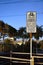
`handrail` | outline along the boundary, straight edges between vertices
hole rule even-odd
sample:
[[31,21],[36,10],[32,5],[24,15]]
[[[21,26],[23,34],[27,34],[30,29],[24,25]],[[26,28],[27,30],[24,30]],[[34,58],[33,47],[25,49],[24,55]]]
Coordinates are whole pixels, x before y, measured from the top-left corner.
[[30,53],[18,52],[10,52],[13,54],[30,54]]
[[26,64],[31,62],[27,62],[15,61],[11,61],[14,63],[25,63]]
[[18,58],[8,57],[4,56],[0,56],[0,58],[9,59],[16,60],[27,61],[32,61],[28,59]]
[[35,54],[38,55],[43,55],[43,54],[39,53]]
[[35,58],[43,58],[43,56],[32,56]]
[[35,64],[43,64],[43,62],[35,62]]
[[[22,54],[24,55],[27,54],[25,55],[32,54],[30,53],[20,52],[13,52],[11,51],[12,54]],[[36,53],[31,53],[33,54],[38,55],[43,55],[43,54],[39,53],[35,54]]]

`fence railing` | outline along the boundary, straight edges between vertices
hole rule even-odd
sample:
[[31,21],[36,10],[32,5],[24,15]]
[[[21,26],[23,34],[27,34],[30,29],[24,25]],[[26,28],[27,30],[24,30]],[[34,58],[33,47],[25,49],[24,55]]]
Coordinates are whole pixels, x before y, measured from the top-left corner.
[[[32,65],[37,64],[41,64],[39,65],[43,64],[43,62],[38,61],[40,62],[35,62],[35,58],[38,59],[43,59],[43,54],[40,53],[39,55],[38,52],[36,56],[32,56],[32,59],[20,58],[10,57],[4,56],[0,56],[0,58],[5,59],[7,59],[11,61],[9,62],[16,63],[21,63],[30,64],[31,61]],[[17,52],[11,52],[10,54],[12,57],[13,54],[22,55],[30,55],[30,53]]]

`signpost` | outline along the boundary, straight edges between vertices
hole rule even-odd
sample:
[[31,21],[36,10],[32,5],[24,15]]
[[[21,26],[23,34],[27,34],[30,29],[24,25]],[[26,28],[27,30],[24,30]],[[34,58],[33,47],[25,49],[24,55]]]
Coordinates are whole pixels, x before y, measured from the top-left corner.
[[[27,12],[27,18],[26,25],[26,29],[27,33],[31,34],[30,35],[30,59],[32,60],[32,37],[32,33],[36,33],[36,12]],[[32,61],[31,61],[30,60],[30,65],[32,65]]]
[[26,29],[27,33],[36,33],[36,12],[27,12],[27,18],[26,25]]

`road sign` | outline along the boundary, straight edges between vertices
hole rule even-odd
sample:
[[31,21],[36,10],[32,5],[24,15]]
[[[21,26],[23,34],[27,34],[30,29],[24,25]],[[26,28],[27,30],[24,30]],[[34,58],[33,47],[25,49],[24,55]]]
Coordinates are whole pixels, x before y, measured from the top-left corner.
[[36,33],[36,12],[27,12],[27,18],[26,25],[26,29],[27,33]]

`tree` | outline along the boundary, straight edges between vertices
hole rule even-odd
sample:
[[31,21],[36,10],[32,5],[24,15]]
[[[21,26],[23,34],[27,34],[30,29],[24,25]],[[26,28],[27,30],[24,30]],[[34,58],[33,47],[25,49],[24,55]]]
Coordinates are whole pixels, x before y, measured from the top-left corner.
[[36,33],[32,35],[37,39],[39,39],[39,37],[42,37],[42,28],[38,26],[36,26]]
[[8,39],[5,39],[4,42],[4,51],[10,52],[8,51],[12,50],[12,45],[13,47],[12,41]]
[[5,26],[5,23],[4,22],[0,20],[0,32],[3,33],[3,30]]
[[17,35],[17,30],[11,26],[9,24],[8,27],[9,25],[9,29],[8,33],[10,37],[13,37]]
[[42,38],[43,36],[43,25],[40,26],[42,30]]
[[21,27],[18,31],[18,37],[22,38],[23,42],[25,38],[26,40],[28,37],[28,33],[26,31],[26,27]]
[[[0,33],[2,34],[3,38],[4,41],[4,37],[7,35],[9,35],[11,37],[17,36],[17,30],[11,26],[7,24],[6,24],[2,21],[0,21]],[[1,36],[0,35],[0,37],[1,37]]]
[[[18,31],[18,36],[24,38],[29,38],[29,33],[26,32],[26,27],[21,27]],[[36,33],[32,33],[32,37],[33,36],[37,39],[39,39],[40,36],[41,38],[43,34],[42,33],[42,28],[41,27],[37,25],[36,28]]]
[[42,39],[39,43],[40,45],[40,49],[43,49],[43,41]]
[[4,35],[5,23],[4,22],[0,20],[0,32],[3,36],[3,41],[4,39]]

